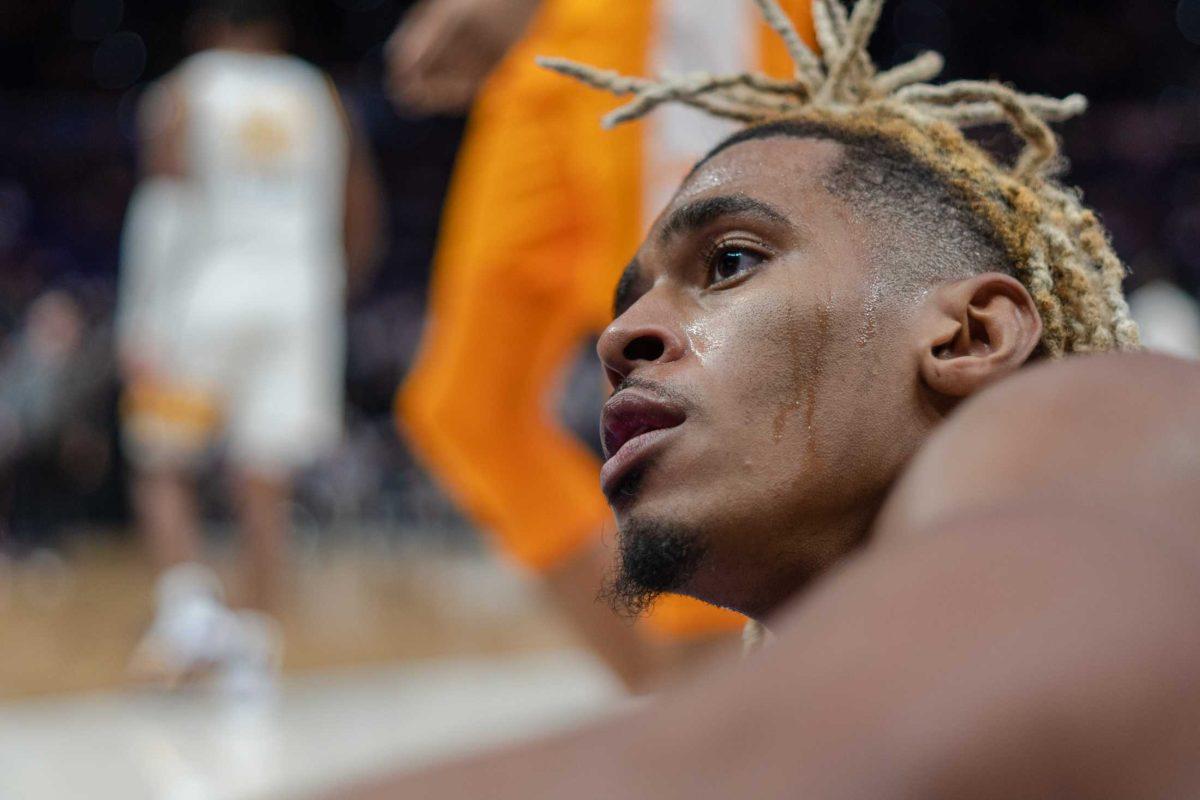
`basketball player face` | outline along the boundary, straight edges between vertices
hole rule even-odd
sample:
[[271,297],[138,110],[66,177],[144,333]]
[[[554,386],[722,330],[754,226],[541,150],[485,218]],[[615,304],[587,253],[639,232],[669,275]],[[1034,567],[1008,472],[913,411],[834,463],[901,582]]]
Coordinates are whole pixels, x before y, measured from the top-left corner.
[[913,443],[913,362],[899,345],[897,311],[886,308],[853,211],[823,188],[822,180],[839,155],[839,144],[782,137],[740,143],[723,151],[692,175],[657,221],[618,288],[616,316],[598,346],[615,393],[605,407],[601,425],[607,453],[601,482],[619,521],[624,567],[651,589],[685,592],[754,614],[768,613],[774,600],[846,551],[865,529]]

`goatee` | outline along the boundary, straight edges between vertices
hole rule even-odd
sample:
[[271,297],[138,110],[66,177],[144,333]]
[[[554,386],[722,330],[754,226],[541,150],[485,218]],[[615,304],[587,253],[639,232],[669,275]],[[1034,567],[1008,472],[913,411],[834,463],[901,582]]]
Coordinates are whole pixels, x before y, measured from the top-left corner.
[[697,532],[686,527],[665,522],[635,518],[626,521],[618,531],[618,546],[619,560],[616,574],[600,594],[618,614],[634,618],[641,615],[664,593],[676,592],[684,588],[703,562],[707,549],[702,536]]

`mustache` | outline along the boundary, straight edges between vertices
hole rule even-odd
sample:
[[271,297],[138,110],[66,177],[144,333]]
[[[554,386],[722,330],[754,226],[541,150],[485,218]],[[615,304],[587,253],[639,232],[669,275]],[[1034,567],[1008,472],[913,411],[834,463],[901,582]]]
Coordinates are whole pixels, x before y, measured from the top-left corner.
[[687,394],[676,388],[639,377],[631,376],[622,380],[613,390],[612,395],[616,395],[627,389],[639,389],[655,398],[662,400],[677,406],[686,412],[696,405]]

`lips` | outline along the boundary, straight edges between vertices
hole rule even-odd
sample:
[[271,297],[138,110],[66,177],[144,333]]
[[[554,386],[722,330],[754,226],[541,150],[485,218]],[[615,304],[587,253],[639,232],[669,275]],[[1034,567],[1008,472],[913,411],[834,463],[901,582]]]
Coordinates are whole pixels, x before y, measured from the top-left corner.
[[687,416],[680,408],[627,388],[613,396],[605,405],[601,417],[602,438],[606,460],[601,475],[602,486],[606,493],[611,493],[625,476],[668,431],[681,425]]
[[601,418],[604,452],[607,460],[613,458],[626,443],[637,437],[654,431],[676,427],[685,420],[686,415],[677,408],[629,390],[625,390],[614,396],[605,404]]

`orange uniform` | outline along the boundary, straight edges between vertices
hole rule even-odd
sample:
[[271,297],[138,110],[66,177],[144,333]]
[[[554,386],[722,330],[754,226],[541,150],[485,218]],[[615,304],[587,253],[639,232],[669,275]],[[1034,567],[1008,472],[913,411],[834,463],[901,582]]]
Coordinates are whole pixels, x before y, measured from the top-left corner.
[[[473,110],[443,219],[430,300],[430,319],[417,364],[397,398],[398,417],[421,455],[477,523],[494,533],[508,554],[534,570],[550,569],[576,556],[613,522],[600,490],[597,459],[554,419],[551,395],[579,344],[609,323],[614,284],[652,219],[691,164],[728,129],[703,118],[652,119],[605,132],[598,120],[615,105],[610,95],[586,90],[533,64],[535,55],[562,56],[636,75],[669,69],[723,66],[788,74],[787,55],[744,0],[637,0],[606,3],[599,0],[546,0],[530,31],[491,78]],[[652,626],[681,635],[737,628],[744,618],[689,599],[665,598],[652,615]],[[808,0],[791,0],[798,28],[813,40]]]

